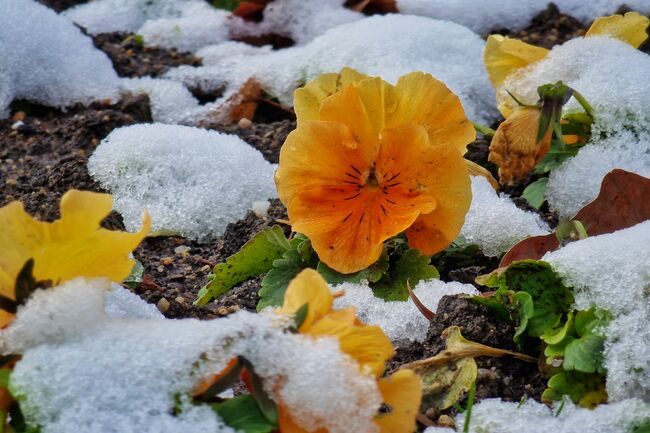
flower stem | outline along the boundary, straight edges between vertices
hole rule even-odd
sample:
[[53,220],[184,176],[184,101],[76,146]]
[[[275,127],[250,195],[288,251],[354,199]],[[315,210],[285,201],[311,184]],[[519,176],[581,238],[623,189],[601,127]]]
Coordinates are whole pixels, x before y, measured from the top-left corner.
[[573,97],[578,101],[585,111],[592,119],[594,118],[593,113],[593,109],[581,93],[574,89],[573,92]]
[[486,126],[481,125],[472,121],[472,124],[475,130],[480,133],[486,136],[492,137],[495,135],[496,131]]

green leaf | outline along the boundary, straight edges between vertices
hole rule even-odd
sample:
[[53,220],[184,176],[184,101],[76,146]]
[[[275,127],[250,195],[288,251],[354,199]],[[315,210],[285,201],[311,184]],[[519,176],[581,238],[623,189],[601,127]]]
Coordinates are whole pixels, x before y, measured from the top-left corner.
[[413,249],[409,249],[402,254],[397,261],[388,274],[384,274],[382,278],[377,282],[371,284],[372,289],[375,296],[388,301],[404,301],[408,300],[409,296],[407,284],[413,287],[420,281],[435,278],[439,278],[439,274],[435,267],[430,264],[430,257],[422,255],[419,250]]
[[316,269],[324,278],[329,284],[335,285],[340,284],[345,282],[358,283],[365,281],[372,283],[378,282],[388,271],[389,264],[388,255],[385,249],[384,250],[378,261],[371,265],[367,268],[351,274],[342,274],[334,270],[322,262],[319,262]]
[[216,264],[213,271],[214,276],[208,284],[201,289],[194,304],[203,305],[226,292],[236,285],[251,278],[269,271],[273,266],[274,261],[281,258],[286,251],[290,249],[291,245],[284,235],[281,227],[274,226],[258,233],[242,247],[240,251],[228,258],[225,263]]
[[248,374],[250,379],[251,393],[260,411],[267,420],[274,425],[277,425],[279,416],[276,403],[270,397],[264,387],[262,379],[256,372],[252,364],[245,358],[240,356],[239,359],[248,371]]
[[574,299],[571,290],[566,287],[547,262],[532,260],[523,260],[512,263],[498,278],[499,284],[505,284],[510,290],[527,292],[532,298],[534,305],[534,314],[528,320],[527,332],[530,336],[538,337],[559,326],[563,316],[569,311]]
[[528,185],[523,191],[522,196],[532,207],[538,210],[543,204],[546,200],[545,197],[545,193],[546,189],[549,179],[548,177],[544,177]]
[[527,329],[529,320],[534,316],[534,303],[532,297],[529,293],[521,291],[514,294],[514,300],[518,313],[518,326],[516,327],[513,339],[516,343],[519,343],[521,337]]
[[560,401],[564,395],[569,396],[573,402],[584,407],[594,407],[599,404],[607,401],[607,394],[605,388],[605,377],[598,374],[581,373],[574,371],[569,372],[563,372],[553,375],[548,383],[548,388],[542,393],[542,400],[547,401]]
[[233,11],[239,6],[240,0],[213,0],[212,2],[212,6],[218,9],[221,9],[229,11]]
[[510,297],[515,293],[504,288],[500,288],[491,295],[492,296],[487,297],[476,295],[469,298],[472,302],[489,307],[500,320],[509,321],[512,319],[510,312],[510,307],[512,303]]
[[587,334],[570,342],[566,345],[563,366],[565,370],[574,370],[586,373],[596,373],[594,372],[604,373],[604,369],[602,365],[603,361],[603,353],[605,338],[594,334]]
[[307,267],[297,250],[290,250],[285,252],[282,258],[273,261],[272,267],[264,277],[261,284],[261,288],[259,292],[260,300],[257,305],[257,310],[260,311],[269,306],[277,306],[282,305],[286,289],[291,280],[302,270]]
[[135,259],[135,263],[131,271],[130,275],[123,280],[123,284],[130,288],[134,289],[138,287],[139,283],[142,282],[142,278],[144,273],[144,267],[140,261],[136,260]]
[[247,433],[267,433],[277,429],[277,425],[270,422],[260,410],[254,398],[250,395],[241,395],[221,403],[212,405],[212,408],[226,424],[235,430]]
[[579,146],[569,146],[565,145],[556,138],[554,138],[552,142],[551,148],[541,161],[537,164],[534,170],[534,173],[539,174],[544,174],[550,172],[564,163],[564,161],[578,154]]

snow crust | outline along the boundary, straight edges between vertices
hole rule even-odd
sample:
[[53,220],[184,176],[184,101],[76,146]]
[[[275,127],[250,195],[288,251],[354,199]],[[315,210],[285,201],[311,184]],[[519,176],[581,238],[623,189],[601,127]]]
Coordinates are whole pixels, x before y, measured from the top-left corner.
[[[10,388],[21,400],[21,407],[29,424],[41,426],[42,433],[68,433],[72,431],[91,433],[232,432],[208,406],[192,405],[187,397],[200,381],[222,370],[231,357],[246,356],[273,396],[287,406],[298,424],[306,428],[325,428],[332,433],[357,432],[376,432],[372,419],[382,402],[373,377],[362,375],[356,362],[340,351],[337,340],[329,337],[319,339],[283,332],[276,322],[277,316],[239,312],[227,318],[210,321],[126,318],[108,316],[104,311],[104,295],[112,287],[108,281],[77,279],[56,288],[37,292],[19,312],[13,324],[0,333],[4,352],[23,353],[11,377]],[[173,416],[173,408],[179,406],[180,413]]]
[[550,230],[547,224],[535,213],[519,209],[508,195],[499,195],[484,177],[478,176],[472,176],[472,202],[460,234],[469,244],[477,244],[486,256],[496,256],[508,250],[519,241],[525,237],[548,234]]
[[580,209],[596,198],[599,192],[603,178],[612,170],[617,168],[636,173],[645,177],[650,177],[650,133],[634,133],[630,131],[623,131],[604,139],[595,138],[594,142],[587,145],[581,149],[576,156],[568,160],[561,166],[551,172],[546,191],[546,197],[551,207],[556,210],[561,218],[569,218],[575,216]]
[[605,359],[604,364],[607,370],[607,390],[610,401],[618,401],[634,396],[650,402],[650,324],[650,237],[650,220],[630,228],[571,243],[561,249],[546,254],[542,259],[550,263],[567,285],[574,288],[576,309],[587,309],[593,306],[608,310],[615,317],[606,329]]
[[76,103],[89,103],[96,100],[117,98],[119,80],[108,57],[94,47],[90,38],[86,36],[68,20],[58,15],[52,10],[32,0],[0,1],[0,77],[0,119],[8,116],[8,107],[13,99],[23,99],[53,107],[64,108]]
[[[387,302],[374,296],[372,289],[366,284],[342,283],[332,288],[332,292],[344,291],[344,296],[335,299],[334,304],[335,308],[340,309],[352,306],[356,308],[358,318],[368,324],[380,326],[392,341],[423,341],[426,337],[429,326],[429,322],[418,310],[414,303],[410,300],[405,302],[397,301],[391,301]],[[439,302],[443,296],[450,295],[465,294],[474,295],[479,293],[474,286],[455,282],[445,282],[435,279],[419,282],[413,289],[416,296],[428,309],[435,312]]]
[[88,166],[90,174],[113,194],[115,209],[123,215],[126,228],[132,230],[138,227],[142,209],[147,208],[152,218],[152,231],[173,231],[192,239],[206,240],[220,235],[228,224],[244,217],[255,201],[276,197],[276,192],[273,180],[275,165],[266,162],[260,153],[236,136],[186,126],[155,124],[142,124],[115,129],[103,140],[89,160]]
[[164,318],[163,314],[160,312],[156,306],[148,303],[134,293],[120,285],[112,283],[111,290],[105,293],[105,311],[108,316],[115,318],[158,319]]
[[[397,0],[397,6],[400,13],[426,16],[456,22],[465,26],[480,34],[485,34],[491,31],[506,28],[513,30],[521,29],[527,27],[533,17],[547,8],[548,0],[496,0],[486,1],[464,0],[455,0],[451,2],[444,0]],[[560,11],[568,14],[586,23],[591,21],[598,17],[615,13],[621,4],[621,0],[562,0],[555,2]],[[650,4],[645,0],[631,0],[623,2],[632,9],[644,14],[650,14]]]
[[[515,72],[506,78],[503,86],[524,102],[535,102],[538,98],[537,89],[539,85],[561,81],[580,92],[594,108],[595,120],[592,126],[593,136],[629,130],[638,131],[650,131],[650,87],[643,85],[650,76],[650,56],[632,47],[628,44],[612,38],[601,36],[591,36],[583,38],[576,38],[552,49],[547,57]],[[565,107],[566,111],[583,111],[573,97]]]
[[430,73],[442,81],[460,97],[468,117],[475,121],[487,123],[497,115],[494,106],[494,94],[482,64],[482,53],[484,42],[478,35],[458,24],[421,17],[394,14],[382,16],[373,16],[332,28],[305,45],[272,52],[269,47],[257,48],[234,42],[204,48],[196,53],[204,59],[204,66],[198,68],[183,66],[167,72],[166,77],[181,81],[189,86],[210,90],[226,85],[224,98],[230,95],[250,77],[254,77],[268,93],[276,97],[285,105],[292,105],[292,94],[296,88],[320,74],[328,72],[337,72],[347,66],[371,75],[377,75],[390,82],[395,82],[401,75],[418,70]]
[[[486,399],[474,405],[469,429],[470,433],[546,433],[550,432],[565,433],[627,433],[632,432],[634,427],[638,426],[650,420],[650,404],[637,399],[629,399],[619,402],[599,405],[594,410],[579,407],[567,400],[560,412],[558,403],[552,408],[530,399],[520,406],[515,402],[505,402],[498,399]],[[457,431],[462,431],[465,415],[461,413],[456,416]],[[441,433],[446,430],[431,428],[424,433]]]

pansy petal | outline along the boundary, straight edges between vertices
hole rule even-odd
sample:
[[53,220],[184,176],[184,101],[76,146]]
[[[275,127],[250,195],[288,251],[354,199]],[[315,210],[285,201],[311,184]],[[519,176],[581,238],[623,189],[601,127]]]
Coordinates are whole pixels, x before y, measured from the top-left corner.
[[410,247],[419,249],[424,255],[432,255],[447,247],[459,233],[471,202],[471,185],[466,162],[455,148],[436,147],[437,157],[435,168],[428,183],[428,187],[436,200],[436,208],[430,213],[421,215],[406,231]]
[[313,325],[306,333],[313,336],[334,336],[338,338],[341,350],[357,361],[361,369],[362,373],[377,376],[383,373],[385,362],[392,357],[395,353],[391,342],[381,329],[376,326],[353,326],[352,324],[343,322],[328,314],[313,324]]
[[519,40],[506,37],[499,35],[490,35],[487,39],[483,53],[484,63],[489,79],[495,88],[500,86],[510,74],[517,70],[542,59],[548,55],[549,50],[531,45]]
[[421,72],[413,72],[401,77],[395,86],[398,102],[394,109],[387,109],[386,128],[392,128],[400,125],[409,124],[421,125],[425,128],[433,145],[445,145],[455,147],[464,154],[468,143],[472,142],[475,138],[476,134],[473,126],[466,116],[460,100],[445,84],[428,74]]
[[[141,230],[136,233],[105,230],[98,225],[110,212],[113,203],[110,195],[72,190],[65,193],[61,200],[61,219],[51,223],[37,221],[26,214],[22,205],[13,203],[0,209],[0,223],[3,228],[0,238],[1,244],[10,246],[0,253],[0,267],[4,270],[0,273],[3,293],[7,290],[13,290],[13,281],[28,259],[34,258],[34,275],[37,280],[47,280],[58,283],[80,276],[89,277],[105,277],[118,283],[130,274],[134,261],[128,256],[147,234],[150,227],[150,218],[145,214]],[[9,282],[10,288],[4,287]]]
[[344,86],[354,84],[364,79],[369,77],[350,68],[345,68],[339,73],[331,73],[323,74],[319,76],[294,92],[294,108],[296,115],[298,124],[307,120],[319,120],[319,114],[321,105],[324,99],[339,91]]
[[323,428],[315,430],[308,430],[297,425],[294,421],[288,409],[285,405],[281,404],[278,407],[278,433],[328,433],[326,429]]
[[328,286],[323,277],[316,271],[312,269],[305,269],[298,274],[289,284],[285,293],[283,305],[279,312],[286,314],[293,314],[306,304],[308,305],[307,315],[298,331],[305,332],[309,330],[314,321],[330,311],[333,299]]
[[648,37],[647,29],[650,23],[650,19],[636,12],[629,12],[624,15],[614,15],[605,17],[601,17],[595,20],[587,32],[585,36],[607,36],[618,39],[629,44],[637,49]]
[[306,121],[298,128],[290,133],[281,149],[279,166],[275,176],[275,180],[280,200],[289,208],[289,200],[300,192],[321,188],[335,188],[342,185],[352,186],[349,183],[368,174],[369,162],[365,160],[349,129],[344,125],[331,122]]
[[378,386],[383,398],[384,404],[389,408],[389,412],[380,414],[374,421],[380,428],[380,433],[411,433],[416,430],[416,416],[420,406],[422,395],[422,386],[420,378],[411,370],[400,370],[388,377],[378,380]]

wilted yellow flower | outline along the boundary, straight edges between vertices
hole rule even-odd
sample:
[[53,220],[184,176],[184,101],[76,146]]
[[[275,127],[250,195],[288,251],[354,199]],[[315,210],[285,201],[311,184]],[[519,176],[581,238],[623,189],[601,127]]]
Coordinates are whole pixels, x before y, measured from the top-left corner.
[[[548,54],[549,50],[531,45],[519,40],[497,35],[489,35],[484,50],[484,64],[489,78],[497,92],[497,105],[503,116],[507,118],[517,106],[516,102],[508,94],[503,85],[506,78],[514,72],[533,63],[545,58]],[[598,18],[592,25],[585,36],[607,36],[618,39],[631,45],[636,48],[642,44],[648,37],[646,30],[650,22],[649,18],[634,12],[629,12],[624,15],[616,15]]]
[[[332,336],[338,338],[341,350],[357,361],[363,374],[368,374],[378,377],[383,374],[385,362],[394,355],[393,345],[379,327],[365,325],[356,319],[355,311],[352,307],[342,310],[332,310],[333,297],[323,277],[316,270],[306,269],[296,276],[287,288],[282,308],[278,311],[292,316],[307,304],[307,315],[298,330],[301,334],[315,337]],[[377,415],[375,422],[382,433],[412,433],[415,428],[415,418],[418,412],[422,396],[422,385],[419,377],[410,370],[401,370],[390,376],[378,379],[377,385],[387,411]],[[295,424],[288,409],[281,402],[278,406],[279,428],[280,433],[307,433],[307,431]],[[318,433],[328,433],[322,429]]]
[[[55,285],[80,276],[89,277],[105,277],[118,283],[129,275],[134,264],[129,255],[149,232],[151,223],[147,212],[143,218],[143,226],[139,232],[133,233],[106,230],[100,227],[100,222],[112,211],[112,199],[111,195],[84,191],[70,190],[63,195],[60,204],[61,218],[55,222],[49,223],[36,220],[26,213],[21,202],[13,202],[0,209],[0,294],[14,300],[16,296],[14,292],[17,275],[30,258],[34,260],[34,276],[37,281],[50,281]],[[5,327],[10,321],[13,315],[0,310],[0,327]]]
[[538,141],[541,112],[539,108],[527,108],[523,107],[517,109],[503,122],[499,126],[490,144],[488,159],[499,167],[499,181],[503,184],[512,185],[514,181],[524,178],[537,165],[550,149],[553,130],[550,122],[540,141]]
[[350,69],[345,69],[339,74],[324,74],[295,93],[295,106],[299,126],[288,137],[281,150],[279,167],[275,178],[280,199],[286,205],[293,229],[306,235],[322,261],[339,272],[350,273],[367,267],[379,258],[385,240],[405,230],[411,246],[429,256],[447,247],[459,232],[472,199],[467,164],[463,157],[467,144],[475,138],[475,132],[458,99],[445,85],[428,74],[414,72],[401,77],[395,86],[380,79],[366,76]]

